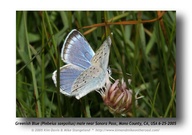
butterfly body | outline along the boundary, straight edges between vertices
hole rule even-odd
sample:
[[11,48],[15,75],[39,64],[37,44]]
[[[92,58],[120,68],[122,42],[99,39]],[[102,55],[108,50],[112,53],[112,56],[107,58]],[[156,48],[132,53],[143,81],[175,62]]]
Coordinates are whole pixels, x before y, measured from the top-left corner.
[[[79,99],[84,96],[91,92],[91,91],[98,90],[103,87],[104,87],[106,82],[109,82],[109,75],[107,70],[108,66],[110,48],[111,44],[111,40],[109,36],[95,53],[93,51],[89,44],[81,33],[76,30],[72,30],[68,35],[65,41],[62,49],[61,54],[62,60],[68,64],[60,68],[60,92],[68,96],[74,96],[78,99]],[[57,70],[53,74],[53,80],[56,86],[57,83],[56,78],[56,74]]]

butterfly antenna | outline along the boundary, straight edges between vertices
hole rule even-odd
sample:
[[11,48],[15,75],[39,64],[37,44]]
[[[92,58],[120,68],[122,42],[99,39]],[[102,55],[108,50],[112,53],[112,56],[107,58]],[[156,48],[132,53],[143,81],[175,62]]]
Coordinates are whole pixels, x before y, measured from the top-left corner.
[[110,75],[109,74],[109,78],[110,78],[114,81],[116,80]]

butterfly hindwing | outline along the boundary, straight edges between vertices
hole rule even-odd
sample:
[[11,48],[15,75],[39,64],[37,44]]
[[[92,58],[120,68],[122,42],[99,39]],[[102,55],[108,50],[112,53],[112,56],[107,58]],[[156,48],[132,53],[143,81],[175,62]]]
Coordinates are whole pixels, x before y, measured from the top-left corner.
[[[84,69],[75,65],[71,64],[68,64],[60,68],[60,92],[66,95],[71,96],[72,96],[71,93],[71,91],[73,83],[78,76],[84,71]],[[53,78],[55,85],[57,85],[57,80],[56,82],[57,76],[57,72],[56,70],[53,74],[52,78]]]
[[100,88],[105,84],[105,80],[104,80],[106,73],[98,66],[92,66],[90,67],[86,70],[81,73],[77,78],[73,84],[72,89],[72,94],[76,95],[77,100],[78,99],[86,95],[92,91],[96,90]]

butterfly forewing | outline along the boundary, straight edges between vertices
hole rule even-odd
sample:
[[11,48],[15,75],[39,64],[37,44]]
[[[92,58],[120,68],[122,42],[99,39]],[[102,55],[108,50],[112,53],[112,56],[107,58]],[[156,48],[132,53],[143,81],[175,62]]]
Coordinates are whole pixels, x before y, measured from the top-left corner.
[[110,49],[111,43],[111,39],[109,35],[107,38],[96,52],[94,56],[91,61],[91,64],[94,65],[99,65],[103,70],[107,70],[109,58]]
[[85,69],[86,69],[91,65],[90,61],[94,55],[95,54],[94,52],[87,41],[81,33],[80,33],[76,30],[72,30],[68,35],[65,41],[64,42],[61,54],[61,57],[64,62],[73,64],[81,67]]

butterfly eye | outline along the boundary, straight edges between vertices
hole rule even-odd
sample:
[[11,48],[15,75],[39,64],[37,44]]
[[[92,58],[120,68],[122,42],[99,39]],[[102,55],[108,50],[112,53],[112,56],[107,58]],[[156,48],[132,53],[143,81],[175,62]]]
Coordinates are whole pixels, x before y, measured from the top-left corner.
[[107,69],[108,74],[111,75],[112,73],[111,68],[109,66]]

